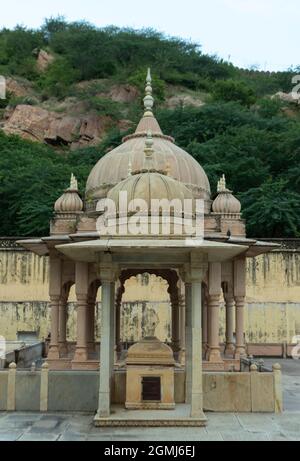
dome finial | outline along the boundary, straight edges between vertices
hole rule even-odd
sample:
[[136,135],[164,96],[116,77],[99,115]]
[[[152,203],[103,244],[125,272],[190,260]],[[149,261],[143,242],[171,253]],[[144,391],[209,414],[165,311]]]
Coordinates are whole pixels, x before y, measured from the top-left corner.
[[218,184],[217,191],[218,193],[225,192],[227,191],[226,182],[226,178],[224,174],[223,175],[219,181]]
[[151,130],[149,130],[147,134],[147,138],[145,143],[145,147],[144,151],[145,153],[144,170],[145,170],[149,171],[154,169],[153,162],[153,152],[154,154],[153,145],[154,143]]
[[78,191],[78,182],[76,178],[72,172],[71,177],[69,190],[76,191]]
[[145,108],[144,116],[148,116],[149,117],[153,116],[153,113],[154,99],[152,95],[153,92],[152,85],[151,69],[149,67],[146,79],[146,84],[145,91],[146,95],[144,99],[144,110]]

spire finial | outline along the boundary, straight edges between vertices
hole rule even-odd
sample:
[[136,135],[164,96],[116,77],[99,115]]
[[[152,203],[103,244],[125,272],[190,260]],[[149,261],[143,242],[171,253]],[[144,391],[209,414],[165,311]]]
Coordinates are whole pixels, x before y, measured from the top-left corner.
[[218,182],[217,192],[220,193],[229,191],[228,190],[226,186],[226,178],[224,174],[223,174],[221,178]]
[[144,116],[153,116],[153,113],[154,99],[152,95],[153,92],[152,85],[151,69],[149,67],[148,70],[146,80],[146,84],[145,91],[146,95],[144,99],[144,110],[145,108]]
[[149,130],[147,134],[147,138],[145,143],[145,147],[144,151],[145,153],[144,170],[145,170],[149,171],[154,169],[153,162],[153,152],[154,154],[153,145],[154,143],[151,130]]
[[78,182],[76,178],[72,172],[71,176],[70,185],[69,189],[73,191],[78,191]]

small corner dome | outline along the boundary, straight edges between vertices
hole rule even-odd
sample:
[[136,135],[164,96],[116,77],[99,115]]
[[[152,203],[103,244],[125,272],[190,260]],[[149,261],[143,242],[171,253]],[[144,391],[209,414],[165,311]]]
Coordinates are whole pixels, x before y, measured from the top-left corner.
[[79,195],[78,188],[78,184],[76,178],[72,174],[71,179],[70,187],[67,189],[65,191],[59,199],[55,202],[54,209],[56,213],[78,213],[83,211],[83,202]]
[[214,201],[212,207],[213,213],[224,214],[241,214],[241,204],[239,200],[234,196],[232,192],[226,188],[226,180],[224,174],[218,184],[218,195]]

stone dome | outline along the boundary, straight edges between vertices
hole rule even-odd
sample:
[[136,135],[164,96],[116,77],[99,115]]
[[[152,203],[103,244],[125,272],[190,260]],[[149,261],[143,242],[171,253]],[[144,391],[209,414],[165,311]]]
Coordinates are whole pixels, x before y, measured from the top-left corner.
[[193,194],[185,185],[161,173],[148,171],[150,172],[139,173],[129,177],[114,187],[108,194],[108,198],[112,200],[116,203],[118,210],[119,196],[121,192],[127,192],[128,202],[137,199],[141,199],[145,201],[149,210],[151,206],[151,200],[161,200],[166,199],[170,201],[178,199],[182,202],[186,199],[193,199]]
[[241,214],[241,204],[239,200],[233,195],[231,191],[226,188],[226,182],[224,174],[219,182],[218,187],[218,194],[217,198],[213,201],[212,209],[214,213],[223,214]]
[[76,178],[72,174],[70,188],[66,189],[62,196],[57,200],[54,206],[55,213],[80,213],[83,209],[83,202],[80,197],[78,191],[78,186]]
[[130,347],[126,360],[126,364],[145,365],[174,365],[175,363],[172,349],[167,345],[163,343],[156,338],[152,338],[148,337]]
[[131,163],[134,170],[141,170],[144,160],[144,146],[148,131],[151,130],[153,136],[154,146],[153,144],[154,152],[153,158],[154,166],[157,170],[164,170],[167,164],[169,165],[169,172],[171,177],[184,184],[192,191],[195,198],[201,198],[207,201],[210,200],[211,191],[209,181],[203,169],[194,158],[174,143],[174,139],[163,134],[159,125],[152,111],[153,102],[152,93],[152,89],[147,79],[146,96],[144,100],[145,108],[145,112],[134,134],[124,138],[122,144],[103,157],[99,161],[92,170],[89,176],[86,187],[86,198],[87,202],[92,202],[106,197],[110,189],[127,177],[128,168],[128,164]]
[[[142,211],[147,211],[151,210],[151,204],[152,200],[161,200],[165,199],[169,201],[180,200],[182,204],[185,199],[193,200],[193,194],[184,184],[176,180],[164,173],[156,170],[153,163],[154,148],[154,142],[151,131],[149,131],[146,140],[146,148],[143,149],[144,164],[142,170],[132,175],[130,171],[128,172],[129,176],[110,190],[107,197],[115,202],[118,211],[120,193],[126,192],[128,202],[135,200],[143,200],[147,206],[147,210],[139,210]],[[181,213],[183,208],[181,207]]]

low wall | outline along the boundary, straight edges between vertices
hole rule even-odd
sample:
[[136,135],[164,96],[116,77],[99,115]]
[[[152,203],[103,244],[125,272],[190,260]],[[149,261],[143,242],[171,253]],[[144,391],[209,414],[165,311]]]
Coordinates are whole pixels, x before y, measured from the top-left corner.
[[45,349],[44,343],[40,342],[29,346],[24,346],[20,348],[17,348],[17,343],[15,343],[15,349],[8,351],[5,356],[5,359],[1,359],[0,364],[0,368],[6,368],[11,363],[16,363],[19,368],[30,368],[33,362],[37,362],[41,360],[43,356],[44,352],[44,347]]
[[[26,371],[16,370],[15,364],[11,364],[8,371],[0,371],[0,411],[84,412],[93,413],[98,407],[99,372],[82,371],[49,371],[47,364],[39,371]],[[248,373],[203,373],[203,383],[204,411],[211,412],[282,412],[282,392],[280,367],[274,366],[273,372],[265,373],[259,373],[256,367],[252,367],[252,371]],[[118,404],[125,404],[126,396],[126,370],[115,371],[112,402]],[[185,372],[179,369],[175,374],[175,400],[177,404],[184,403],[185,399]]]

